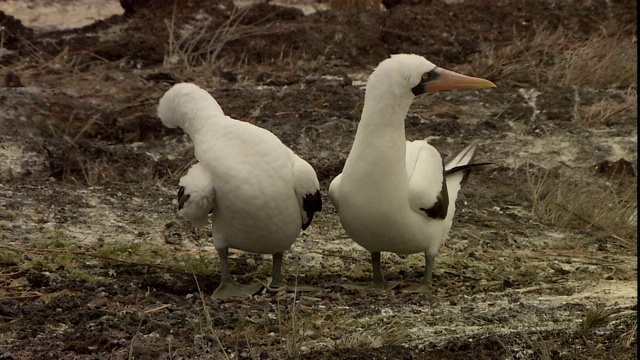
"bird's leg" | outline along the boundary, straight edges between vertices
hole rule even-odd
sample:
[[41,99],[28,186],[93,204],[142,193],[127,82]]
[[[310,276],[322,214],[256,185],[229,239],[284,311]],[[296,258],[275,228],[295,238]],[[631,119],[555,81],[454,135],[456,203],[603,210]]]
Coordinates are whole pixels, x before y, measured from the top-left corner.
[[381,269],[381,253],[379,252],[372,252],[371,254],[371,258],[373,273],[373,281],[374,285],[384,287],[385,280],[384,279]]
[[427,252],[425,252],[425,267],[424,276],[421,283],[412,285],[402,290],[403,292],[412,293],[424,293],[428,294],[432,293],[433,288],[432,285],[432,274],[436,256],[436,254],[430,254]]
[[220,259],[221,265],[221,283],[225,283],[232,282],[233,280],[229,270],[228,261],[228,248],[219,248],[221,249],[217,249],[218,255]]
[[384,279],[383,274],[381,268],[381,252],[372,252],[371,254],[373,273],[373,284],[368,287],[371,288],[386,291],[391,290],[398,286],[400,283],[396,281],[389,282]]
[[273,254],[273,260],[271,280],[270,284],[268,286],[269,290],[279,291],[284,290],[291,292],[299,292],[317,291],[320,289],[314,286],[297,284],[297,280],[294,284],[288,284],[283,282],[281,269],[283,261],[283,252],[280,252]]
[[217,249],[221,264],[221,283],[211,296],[216,299],[237,298],[244,298],[249,297],[258,292],[262,286],[258,283],[247,285],[245,286],[235,283],[229,270],[228,261],[228,248]]
[[342,284],[342,286],[348,289],[359,290],[391,290],[400,284],[397,282],[388,282],[384,279],[381,268],[381,252],[371,252],[371,261],[373,272],[373,283],[367,285],[347,284]]
[[272,280],[269,287],[274,288],[279,288],[282,284],[282,274],[281,272],[283,256],[283,252],[280,252],[273,254],[272,275]]
[[435,262],[436,254],[430,254],[427,252],[425,252],[425,270],[424,274],[423,283],[430,285],[432,285],[432,277],[433,269]]

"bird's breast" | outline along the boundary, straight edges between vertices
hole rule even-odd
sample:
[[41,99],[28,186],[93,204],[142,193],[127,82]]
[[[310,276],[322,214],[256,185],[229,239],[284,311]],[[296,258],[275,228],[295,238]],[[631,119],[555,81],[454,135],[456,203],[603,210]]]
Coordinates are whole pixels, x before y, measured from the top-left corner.
[[354,241],[370,251],[388,251],[405,254],[427,251],[435,252],[442,243],[446,235],[443,220],[430,219],[410,208],[407,196],[396,193],[386,193],[382,194],[370,193],[361,193],[357,196],[344,195],[344,189],[341,189],[340,208],[339,215],[341,223],[347,233]]

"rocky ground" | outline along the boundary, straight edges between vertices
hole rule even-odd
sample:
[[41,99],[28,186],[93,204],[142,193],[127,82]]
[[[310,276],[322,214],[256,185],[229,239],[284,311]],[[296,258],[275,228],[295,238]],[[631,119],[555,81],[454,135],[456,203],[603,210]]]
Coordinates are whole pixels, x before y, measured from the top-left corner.
[[[347,9],[312,11],[263,3],[242,10],[223,0],[151,6],[138,6],[80,28],[27,27],[11,16],[0,13],[0,64],[5,83],[0,92],[0,359],[185,359],[190,358],[423,359],[636,359],[637,316],[637,94],[636,3],[627,1],[558,2],[431,2],[382,10]],[[382,254],[386,278],[403,283],[399,289],[387,292],[358,292],[339,284],[370,281],[369,254],[346,236],[326,195],[323,210],[285,256],[284,272],[289,281],[316,288],[311,291],[260,294],[247,300],[217,301],[208,296],[219,283],[219,262],[205,231],[196,231],[176,216],[177,181],[194,159],[189,140],[181,131],[165,129],[155,115],[157,100],[174,82],[191,81],[209,90],[228,114],[270,130],[316,168],[324,195],[332,178],[340,172],[350,148],[361,109],[367,76],[378,62],[394,52],[418,52],[440,66],[493,80],[498,89],[430,94],[417,100],[405,122],[408,139],[428,138],[445,156],[478,139],[478,159],[495,165],[472,175],[462,192],[451,236],[436,260],[433,295],[405,294],[401,287],[421,280],[423,256]],[[271,257],[237,251],[232,253],[232,271],[241,282],[269,277]],[[600,39],[617,44],[599,67],[588,66],[571,78],[576,62],[592,54],[576,46]],[[571,63],[558,73],[559,61],[581,49]],[[32,1],[34,8],[56,3]],[[636,73],[625,78],[626,64]]]

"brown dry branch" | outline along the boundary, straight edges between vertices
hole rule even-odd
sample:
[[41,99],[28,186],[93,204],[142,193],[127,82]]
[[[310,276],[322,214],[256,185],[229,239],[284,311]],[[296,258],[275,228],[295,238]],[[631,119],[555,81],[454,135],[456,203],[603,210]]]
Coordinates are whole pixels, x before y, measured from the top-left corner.
[[569,42],[566,33],[563,29],[554,30],[541,26],[535,26],[533,35],[517,34],[514,28],[513,33],[513,41],[503,46],[490,46],[474,56],[469,64],[459,66],[458,69],[466,73],[522,86],[526,84],[536,86],[547,83],[549,78],[549,68],[544,64],[553,64],[561,53],[568,51]]
[[130,342],[128,355],[128,359],[134,359],[133,354],[135,337],[136,338],[140,332],[144,318],[145,317],[141,317],[136,331],[132,337]]
[[207,306],[204,294],[200,287],[195,273],[192,273],[196,284],[200,300],[203,307],[207,328],[216,341],[219,347],[219,349],[224,355],[225,360],[229,360],[230,358],[216,333],[213,328],[213,321],[210,314],[208,306]]
[[[218,65],[218,56],[227,43],[252,36],[273,34],[292,30],[284,26],[274,27],[272,23],[261,24],[271,17],[268,16],[250,25],[240,24],[251,7],[233,8],[228,19],[218,27],[210,19],[194,27],[185,26],[182,30],[175,29],[175,10],[171,20],[167,24],[169,35],[169,42],[168,51],[164,58],[164,66],[181,65],[188,69],[206,66],[214,67]],[[176,33],[183,33],[179,38]]]
[[24,48],[28,49],[31,55],[41,63],[44,64],[49,62],[52,60],[49,55],[42,51],[36,46],[28,40],[22,37],[16,35],[24,47]]

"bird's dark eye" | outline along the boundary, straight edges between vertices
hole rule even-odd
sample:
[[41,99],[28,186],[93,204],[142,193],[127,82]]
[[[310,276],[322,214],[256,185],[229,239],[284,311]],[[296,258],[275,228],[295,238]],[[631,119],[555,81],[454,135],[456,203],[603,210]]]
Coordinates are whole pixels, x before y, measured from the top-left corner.
[[422,75],[422,79],[423,81],[427,81],[429,78],[429,73],[423,73]]

